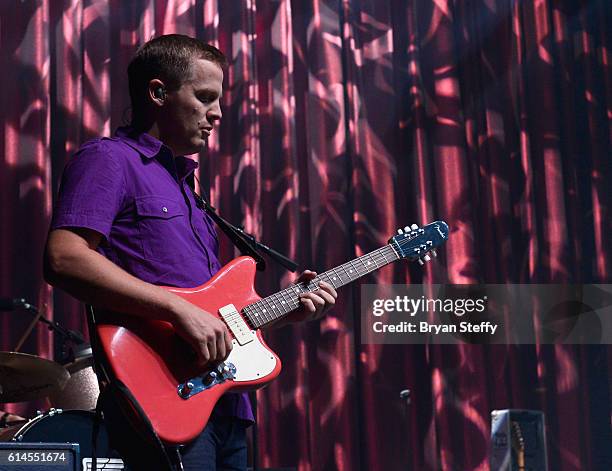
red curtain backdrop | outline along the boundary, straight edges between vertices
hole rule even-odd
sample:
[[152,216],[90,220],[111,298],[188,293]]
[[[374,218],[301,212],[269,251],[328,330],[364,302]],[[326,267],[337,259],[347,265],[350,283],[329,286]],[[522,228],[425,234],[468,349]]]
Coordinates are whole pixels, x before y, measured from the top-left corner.
[[[399,263],[366,278],[365,283],[611,283],[611,252],[612,12],[608,0],[463,1],[199,0],[3,0],[0,4],[1,64],[0,296],[26,298],[69,328],[86,329],[80,304],[42,282],[41,257],[54,198],[65,161],[87,138],[110,133],[128,117],[127,63],[138,46],[154,35],[177,32],[192,35],[219,46],[228,55],[222,125],[200,157],[199,177],[222,214],[307,267],[321,271],[383,245],[397,227],[443,218],[450,224],[451,238],[438,259],[422,268]],[[612,352],[609,346],[440,346],[362,345],[359,286],[342,289],[337,307],[322,322],[272,331],[267,338],[285,362],[282,377],[259,394],[260,466],[295,466],[301,471],[340,470],[487,470],[490,410],[505,408],[541,409],[546,413],[550,470],[612,470],[610,397]],[[25,313],[0,313],[0,349],[11,350],[30,320]],[[293,276],[272,264],[258,279],[259,293],[268,294],[289,283]],[[52,357],[51,335],[41,327],[29,338],[24,351]],[[409,386],[414,398],[408,417],[398,393]],[[8,410],[31,415],[38,403],[7,405]],[[225,240],[221,246],[225,262],[235,255]]]

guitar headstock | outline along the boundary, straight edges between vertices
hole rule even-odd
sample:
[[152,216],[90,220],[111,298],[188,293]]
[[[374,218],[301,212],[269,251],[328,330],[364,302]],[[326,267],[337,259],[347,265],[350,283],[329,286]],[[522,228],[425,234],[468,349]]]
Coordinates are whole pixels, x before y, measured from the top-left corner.
[[422,266],[425,262],[431,260],[430,253],[434,256],[437,256],[435,249],[444,244],[448,238],[449,232],[448,225],[443,221],[436,221],[421,227],[415,224],[398,230],[398,235],[392,237],[389,241],[401,258],[406,258],[410,260],[418,260]]

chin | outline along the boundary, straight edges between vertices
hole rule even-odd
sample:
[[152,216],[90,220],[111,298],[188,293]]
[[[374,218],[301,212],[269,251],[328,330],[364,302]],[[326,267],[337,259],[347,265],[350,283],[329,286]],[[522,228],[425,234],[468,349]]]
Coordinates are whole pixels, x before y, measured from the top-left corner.
[[204,139],[200,139],[200,138],[195,141],[197,142],[192,142],[192,144],[189,149],[185,151],[182,155],[192,155],[201,152],[206,146],[207,141]]

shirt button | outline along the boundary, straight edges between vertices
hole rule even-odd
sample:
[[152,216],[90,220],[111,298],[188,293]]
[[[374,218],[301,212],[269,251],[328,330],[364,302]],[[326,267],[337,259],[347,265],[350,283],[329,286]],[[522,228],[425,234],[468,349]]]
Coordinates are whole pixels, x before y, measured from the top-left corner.
[[168,208],[164,206],[163,208],[162,206],[162,210],[165,214],[166,213],[168,212]]

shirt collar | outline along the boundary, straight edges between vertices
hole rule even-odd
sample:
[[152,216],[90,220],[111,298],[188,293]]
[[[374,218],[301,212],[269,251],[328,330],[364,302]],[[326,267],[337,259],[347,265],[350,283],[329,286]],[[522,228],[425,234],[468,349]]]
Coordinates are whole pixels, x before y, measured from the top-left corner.
[[[125,126],[117,128],[115,135],[146,158],[154,158],[158,156],[164,144],[154,137],[146,133],[137,131],[133,128],[129,126]],[[192,159],[182,156],[177,156],[175,160],[179,177],[183,178],[191,173],[198,167],[198,163]],[[166,148],[169,154],[170,149]]]
[[146,133],[137,131],[133,128],[129,126],[117,128],[115,135],[133,148],[138,152],[145,157],[150,158],[156,157],[159,153],[163,144],[161,141]]

